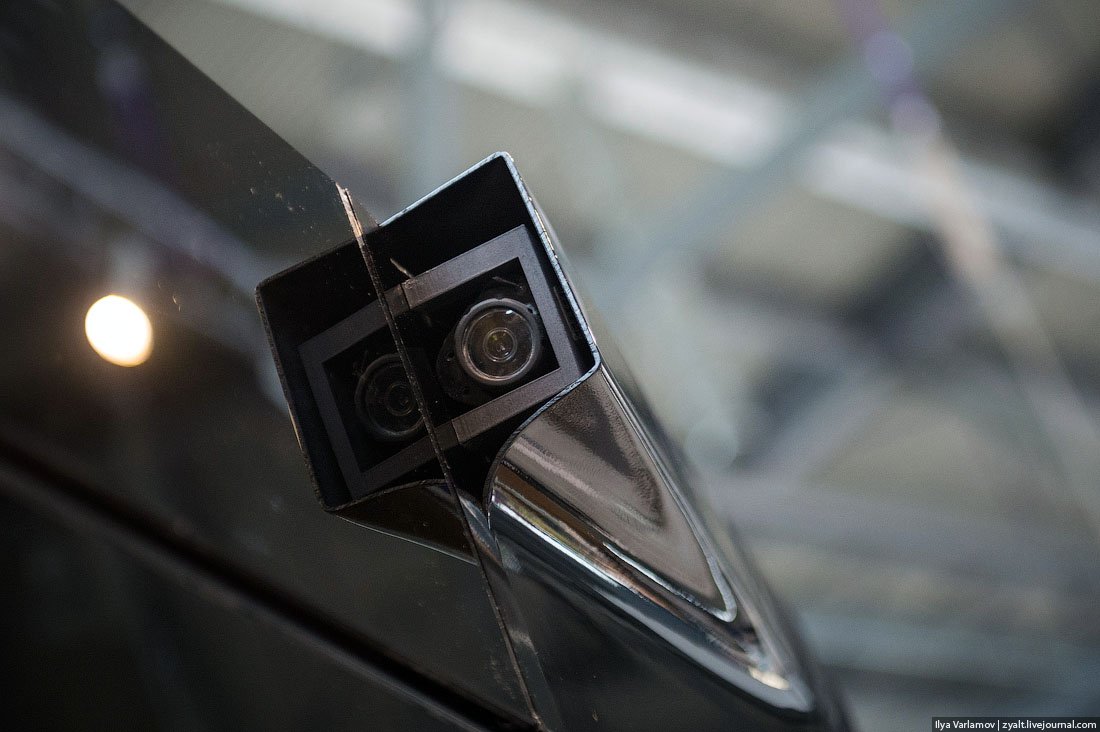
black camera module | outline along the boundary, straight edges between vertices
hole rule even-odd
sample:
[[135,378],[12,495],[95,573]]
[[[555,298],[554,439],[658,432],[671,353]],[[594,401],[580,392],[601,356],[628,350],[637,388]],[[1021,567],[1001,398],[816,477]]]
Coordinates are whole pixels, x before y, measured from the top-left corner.
[[543,334],[541,323],[533,307],[509,297],[486,297],[470,307],[462,317],[455,329],[455,356],[464,373],[479,384],[491,387],[506,387],[521,381],[537,364],[541,355]]
[[257,293],[296,426],[325,508],[335,511],[396,486],[443,479],[445,457],[453,473],[480,487],[481,453],[538,407],[580,379],[594,364],[591,348],[547,241],[549,236],[507,159],[497,156],[376,229],[264,281]]
[[379,439],[391,442],[405,440],[417,434],[423,426],[423,419],[417,407],[408,378],[397,354],[387,354],[376,359],[362,372],[355,393],[355,405],[357,415],[372,435]]

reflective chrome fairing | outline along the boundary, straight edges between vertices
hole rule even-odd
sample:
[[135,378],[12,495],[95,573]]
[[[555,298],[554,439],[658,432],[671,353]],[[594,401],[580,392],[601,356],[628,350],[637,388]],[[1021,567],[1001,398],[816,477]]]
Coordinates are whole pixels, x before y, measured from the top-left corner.
[[[607,369],[603,367],[527,425],[504,453],[492,476],[488,504],[489,524],[494,535],[515,560],[526,555],[553,569],[555,578],[606,604],[625,620],[644,628],[704,669],[778,707],[805,712],[812,708],[812,699],[792,660],[784,657],[759,624],[758,600],[749,596],[748,585],[740,587],[707,544],[681,492],[653,448],[644,428]],[[522,572],[522,561],[511,569]]]
[[715,574],[681,505],[682,499],[672,490],[672,482],[654,455],[644,431],[608,371],[602,368],[527,425],[507,450],[493,479],[494,488],[507,491],[512,482],[507,476],[518,472],[539,489],[586,517],[589,524],[607,538],[607,546],[647,576],[721,617],[732,616],[734,607],[724,578]]

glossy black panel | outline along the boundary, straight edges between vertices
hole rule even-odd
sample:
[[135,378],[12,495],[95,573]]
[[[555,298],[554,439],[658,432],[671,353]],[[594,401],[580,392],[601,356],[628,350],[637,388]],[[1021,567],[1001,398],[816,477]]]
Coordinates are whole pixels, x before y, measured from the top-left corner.
[[0,668],[5,728],[49,730],[252,730],[471,729],[471,725],[415,690],[294,633],[231,595],[211,591],[200,575],[183,582],[148,568],[125,552],[86,532],[73,532],[4,499],[0,503],[0,576],[5,577],[5,601],[0,608],[0,635],[5,661]]
[[[148,201],[132,200],[130,206],[157,201],[162,197],[179,196],[226,233],[261,248],[300,257],[352,236],[329,179],[116,3],[17,2],[0,7],[0,66],[5,94],[16,97],[68,133],[149,179]],[[205,243],[194,231],[178,230],[176,235],[199,246]],[[232,253],[209,251],[211,258],[230,257]],[[162,221],[163,229],[170,230],[175,222]],[[76,175],[98,171],[71,171]]]
[[[469,559],[461,521],[445,492],[423,485],[407,509],[357,514],[356,521],[389,527],[384,534],[318,512],[270,362],[263,330],[251,296],[256,282],[302,256],[338,247],[352,236],[335,184],[117,5],[94,1],[79,3],[5,3],[0,8],[0,292],[6,355],[0,359],[0,434],[4,443],[157,520],[221,560],[317,609],[324,618],[412,667],[506,714],[524,716],[527,708],[479,569]],[[128,369],[107,363],[93,352],[83,331],[85,314],[93,301],[114,291],[138,301],[153,322],[153,352],[146,364]],[[354,276],[333,280],[328,293],[334,302],[355,285]]]

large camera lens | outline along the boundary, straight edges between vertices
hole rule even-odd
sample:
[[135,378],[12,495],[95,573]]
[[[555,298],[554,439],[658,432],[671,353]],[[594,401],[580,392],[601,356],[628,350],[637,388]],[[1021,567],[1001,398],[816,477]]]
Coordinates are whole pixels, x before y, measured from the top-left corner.
[[541,327],[536,316],[524,303],[508,298],[498,297],[481,300],[467,311],[456,327],[455,342],[458,361],[464,372],[475,381],[488,386],[505,386],[519,382],[535,365],[540,357],[542,336]]
[[396,441],[406,439],[416,434],[422,426],[422,420],[403,366],[397,354],[388,354],[380,357],[370,364],[360,377],[355,394],[355,405],[359,417],[374,436],[387,441]]

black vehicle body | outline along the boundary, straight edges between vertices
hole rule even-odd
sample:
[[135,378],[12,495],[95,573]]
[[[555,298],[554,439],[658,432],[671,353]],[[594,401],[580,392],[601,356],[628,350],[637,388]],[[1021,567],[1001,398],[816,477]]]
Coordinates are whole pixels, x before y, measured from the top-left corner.
[[[6,584],[4,704],[11,728],[439,729],[845,729],[842,713],[734,540],[711,512],[568,277],[560,245],[507,154],[494,155],[380,226],[338,186],[119,6],[97,0],[81,4],[15,3],[0,9],[0,139],[9,263],[0,276],[7,341],[0,413],[0,516]],[[450,362],[480,299],[530,309],[525,322],[537,333],[529,365],[506,386],[467,386]],[[156,325],[156,352],[140,369],[119,369],[93,356],[78,328],[88,303],[107,291],[129,294],[148,305]],[[404,379],[419,420],[387,435],[356,407],[378,359]],[[269,339],[309,472],[305,472],[271,369]],[[266,333],[249,300],[258,281]],[[309,496],[310,477],[325,511]]]

